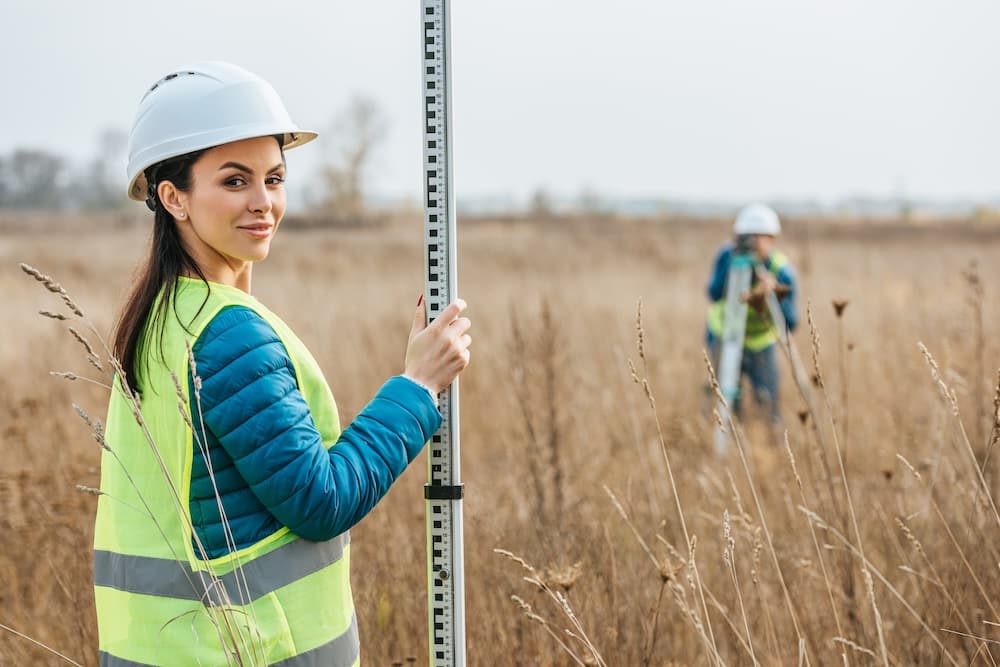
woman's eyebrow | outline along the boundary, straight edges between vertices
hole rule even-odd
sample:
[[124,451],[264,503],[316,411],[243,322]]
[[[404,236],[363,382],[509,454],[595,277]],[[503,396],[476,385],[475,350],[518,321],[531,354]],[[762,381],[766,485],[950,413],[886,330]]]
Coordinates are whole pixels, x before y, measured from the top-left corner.
[[[234,168],[252,175],[254,172],[251,168],[242,164],[232,161],[228,161],[219,167],[219,171],[228,168]],[[284,162],[281,162],[268,170],[269,173],[279,170],[285,166]]]

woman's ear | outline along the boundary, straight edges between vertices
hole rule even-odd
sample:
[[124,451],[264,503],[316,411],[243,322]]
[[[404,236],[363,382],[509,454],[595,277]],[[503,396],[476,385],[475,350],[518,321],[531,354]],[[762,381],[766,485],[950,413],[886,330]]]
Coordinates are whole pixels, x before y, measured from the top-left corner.
[[157,197],[167,211],[177,220],[187,220],[187,215],[186,209],[187,199],[186,193],[178,190],[172,182],[165,180],[160,182],[157,188]]

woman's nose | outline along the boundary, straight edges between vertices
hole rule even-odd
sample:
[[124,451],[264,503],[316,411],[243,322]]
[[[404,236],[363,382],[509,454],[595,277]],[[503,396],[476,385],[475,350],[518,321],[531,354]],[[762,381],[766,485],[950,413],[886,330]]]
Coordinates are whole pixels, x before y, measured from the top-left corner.
[[250,199],[248,205],[250,211],[256,213],[266,213],[270,211],[272,207],[271,195],[265,183],[262,182],[255,185],[250,192]]

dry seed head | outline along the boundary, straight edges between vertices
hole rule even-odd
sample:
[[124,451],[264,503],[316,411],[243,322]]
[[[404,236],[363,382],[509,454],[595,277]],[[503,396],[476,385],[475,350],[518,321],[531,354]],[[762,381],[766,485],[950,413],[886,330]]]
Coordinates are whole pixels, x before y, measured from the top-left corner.
[[21,262],[20,269],[27,274],[42,284],[48,291],[59,295],[71,312],[80,317],[83,317],[83,313],[70,298],[63,287],[51,277],[41,272],[27,264]]
[[65,293],[61,293],[59,296],[70,311],[74,314],[81,318],[85,316],[82,311],[69,296],[69,295]]
[[813,375],[812,380],[815,386],[819,388],[824,388],[824,383],[821,370],[820,357],[821,347],[819,335],[812,316],[811,301],[807,301],[807,319],[809,326],[811,335],[812,347]]
[[541,617],[534,613],[531,605],[518,596],[516,595],[511,595],[511,599],[515,602],[530,620],[540,623],[542,625],[547,625],[547,622]]
[[664,556],[664,558],[660,561],[659,574],[662,582],[666,583],[667,582],[675,581],[676,576],[683,567],[683,563],[673,566],[671,563],[668,556]]
[[80,378],[78,375],[72,372],[66,372],[50,371],[50,375],[63,378],[70,381],[74,381]]
[[72,406],[75,413],[89,426],[93,426],[91,418],[88,414],[82,407],[75,403],[73,403]]
[[901,517],[896,517],[895,521],[903,533],[906,538],[918,553],[923,554],[923,549],[921,544]]
[[193,430],[194,428],[189,414],[185,404],[183,401],[178,401],[178,410],[187,426]]
[[732,495],[732,499],[736,506],[739,515],[748,525],[752,523],[752,519],[746,511],[740,494],[731,471],[727,467],[726,474]]
[[99,489],[92,487],[78,484],[76,487],[79,491],[90,494],[95,495],[103,495],[103,492]]
[[49,292],[58,293],[63,293],[66,291],[54,279],[31,266],[25,263],[20,263],[20,267],[22,271],[31,276],[44,285]]
[[642,299],[640,298],[637,303],[636,329],[637,333],[637,345],[640,358],[645,362],[644,343],[644,332],[642,322]]
[[723,558],[726,565],[732,567],[733,565],[733,558],[735,545],[735,541],[733,537],[728,509],[724,509],[723,516],[723,531],[724,545]]
[[72,336],[84,347],[88,354],[88,355],[95,356],[97,355],[88,340],[73,327],[69,327],[68,329]]
[[88,355],[88,361],[94,368],[103,373],[104,371],[103,365],[102,365],[98,356],[96,355]]
[[503,549],[495,548],[494,552],[507,558],[517,563],[533,575],[537,574],[536,570],[529,564],[525,560],[509,551]]
[[170,375],[174,385],[176,394],[180,399],[184,400],[185,398],[183,390],[181,384],[177,375],[172,369]]
[[105,435],[102,426],[100,430],[95,427],[93,437],[97,443],[101,446],[101,448],[109,452],[113,451],[112,450],[106,441]]
[[873,651],[861,646],[850,640],[843,637],[833,637],[833,641],[844,645],[856,652],[864,653],[874,659],[878,657]]
[[727,431],[720,413],[717,408],[713,408],[712,412],[717,426],[721,433],[726,434]]
[[848,305],[849,301],[845,299],[834,299],[832,303],[835,313],[838,318],[841,318],[843,312]]
[[631,376],[633,380],[636,384],[640,384],[641,381],[638,375],[635,367],[630,357],[627,361]]
[[933,381],[937,387],[944,401],[949,404],[955,417],[959,415],[957,396],[953,389],[952,391],[943,380],[940,373],[940,368],[926,346],[922,342],[918,342],[918,347],[923,355],[928,366]]
[[759,584],[758,576],[760,560],[760,554],[763,546],[762,535],[762,530],[760,526],[756,526],[754,533],[754,538],[751,568],[751,576],[752,580],[755,585]]
[[582,561],[578,561],[572,565],[556,569],[546,569],[546,575],[547,581],[560,587],[566,591],[570,590],[583,573]]
[[652,393],[648,380],[644,378],[642,381],[642,386],[648,401],[651,407],[655,410],[656,407],[655,403],[655,399]]
[[787,429],[784,434],[784,441],[790,464],[792,470],[798,487],[801,491],[803,487],[801,478],[797,469],[796,463],[792,449],[791,450]]
[[724,406],[728,407],[728,404],[721,391],[715,370],[707,352],[703,347],[703,359],[709,375],[710,384],[717,398]]
[[65,321],[69,319],[66,316],[59,313],[54,313],[49,311],[43,310],[39,310],[38,312],[41,316],[52,319],[61,321]]
[[190,341],[186,341],[187,350],[189,359],[190,374],[192,379],[192,385],[195,393],[196,399],[200,401],[200,392],[202,385],[201,379],[199,376],[196,361]]
[[697,589],[695,574],[695,565],[693,547],[689,551],[689,559],[687,563],[686,571],[685,571],[687,583],[692,591],[696,591]]

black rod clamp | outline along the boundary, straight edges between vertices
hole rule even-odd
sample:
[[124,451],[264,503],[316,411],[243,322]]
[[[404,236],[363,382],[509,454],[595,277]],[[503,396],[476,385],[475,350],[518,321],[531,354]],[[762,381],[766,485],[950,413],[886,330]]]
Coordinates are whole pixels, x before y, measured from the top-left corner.
[[461,500],[464,496],[464,484],[451,485],[431,484],[429,483],[424,485],[424,493],[425,499],[432,500]]

